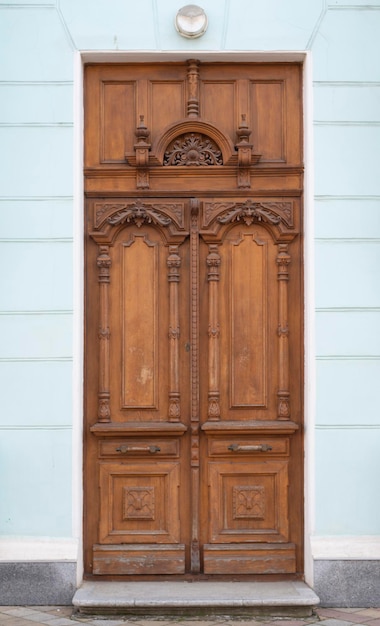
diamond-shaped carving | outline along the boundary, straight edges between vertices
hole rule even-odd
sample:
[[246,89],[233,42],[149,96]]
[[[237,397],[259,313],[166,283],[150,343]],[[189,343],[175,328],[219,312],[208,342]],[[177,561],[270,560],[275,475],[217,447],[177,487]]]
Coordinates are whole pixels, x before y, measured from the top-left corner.
[[148,520],[155,520],[155,492],[154,487],[132,487],[134,488],[125,487],[123,495],[123,520],[137,520],[135,519]]
[[265,491],[264,486],[237,486],[233,487],[233,519],[264,519],[265,515]]

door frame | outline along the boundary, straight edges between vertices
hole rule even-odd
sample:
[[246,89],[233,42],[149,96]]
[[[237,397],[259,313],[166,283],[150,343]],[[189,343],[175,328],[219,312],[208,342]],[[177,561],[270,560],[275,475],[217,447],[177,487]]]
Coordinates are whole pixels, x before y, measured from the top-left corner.
[[[83,170],[84,122],[83,99],[84,63],[126,63],[131,62],[144,63],[162,61],[185,61],[193,52],[188,50],[179,52],[74,52],[74,136],[73,245],[73,344],[72,473],[72,532],[77,552],[77,585],[83,580],[83,469],[84,331],[84,182]],[[235,52],[217,51],[205,52],[199,51],[196,56],[202,62],[296,62],[303,64],[303,98],[304,190],[304,248],[303,252],[304,270],[304,450],[304,565],[305,581],[313,587],[313,557],[311,549],[311,539],[314,532],[315,488],[315,418],[316,376],[314,331],[315,327],[314,266],[314,170],[312,92],[312,52]]]

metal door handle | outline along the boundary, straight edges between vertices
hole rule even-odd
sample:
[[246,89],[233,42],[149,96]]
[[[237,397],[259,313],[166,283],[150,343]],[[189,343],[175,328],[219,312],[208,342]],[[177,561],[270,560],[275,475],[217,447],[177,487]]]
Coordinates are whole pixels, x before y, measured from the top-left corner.
[[124,445],[126,446],[121,446],[117,448],[116,447],[116,452],[119,452],[123,454],[126,454],[130,452],[137,452],[154,454],[155,453],[160,452],[160,447],[155,445],[139,446],[128,446]]
[[232,444],[228,446],[228,450],[232,451],[233,452],[267,452],[272,450],[271,446],[266,444],[256,445],[248,445]]

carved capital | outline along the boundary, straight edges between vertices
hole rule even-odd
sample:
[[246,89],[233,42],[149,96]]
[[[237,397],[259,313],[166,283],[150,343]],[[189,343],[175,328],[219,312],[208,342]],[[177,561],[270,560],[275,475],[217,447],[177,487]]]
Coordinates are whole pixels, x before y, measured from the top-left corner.
[[210,338],[217,339],[220,337],[220,327],[218,323],[216,326],[217,327],[214,327],[210,324],[208,328],[208,335]]
[[219,269],[221,262],[221,258],[218,251],[218,246],[214,244],[209,246],[209,253],[206,261],[209,269],[208,274],[208,281],[218,281],[220,277],[219,273]]
[[98,333],[98,338],[101,340],[109,340],[110,336],[110,331],[109,327],[103,328],[100,327]]
[[220,407],[219,394],[217,395],[209,396],[208,403],[208,419],[212,421],[214,420],[215,421],[220,419],[221,414]]
[[171,397],[169,400],[169,407],[168,416],[170,421],[179,421],[180,419],[180,399],[177,397]]
[[98,401],[98,422],[109,422],[111,418],[110,407],[110,400],[109,393],[100,393]]
[[99,253],[97,259],[97,266],[99,269],[99,276],[98,278],[99,282],[103,282],[108,283],[110,280],[110,275],[111,259],[109,255],[109,246],[105,246],[101,245],[99,248]]

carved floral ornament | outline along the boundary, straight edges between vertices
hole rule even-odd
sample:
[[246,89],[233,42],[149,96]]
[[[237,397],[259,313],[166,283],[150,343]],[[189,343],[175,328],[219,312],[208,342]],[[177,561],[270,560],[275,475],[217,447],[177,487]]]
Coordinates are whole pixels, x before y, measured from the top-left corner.
[[172,141],[167,148],[164,155],[163,166],[208,166],[223,165],[223,161],[222,154],[215,142],[207,136],[200,133],[193,132],[183,134]]

